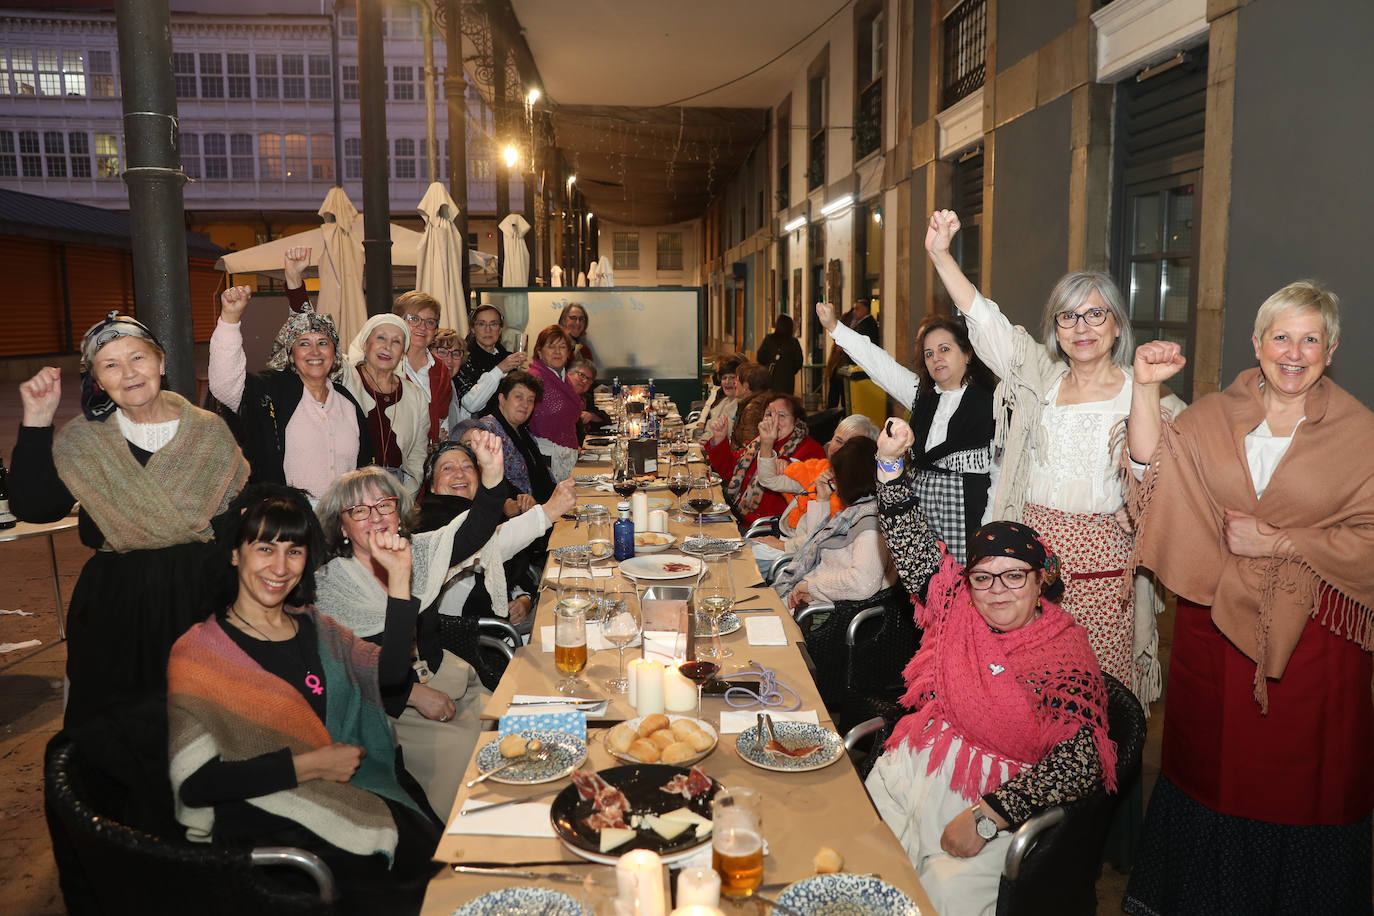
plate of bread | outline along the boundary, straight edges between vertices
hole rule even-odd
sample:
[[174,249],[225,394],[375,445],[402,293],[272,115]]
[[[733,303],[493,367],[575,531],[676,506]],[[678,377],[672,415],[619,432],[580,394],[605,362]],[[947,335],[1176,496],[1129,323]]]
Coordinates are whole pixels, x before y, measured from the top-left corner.
[[688,716],[660,713],[628,720],[615,726],[605,733],[604,742],[607,751],[618,759],[633,763],[658,763],[686,767],[701,760],[713,750],[718,740],[717,732],[708,722]]
[[675,543],[676,537],[671,534],[659,532],[642,532],[634,535],[636,553],[651,553],[660,552],[669,548]]

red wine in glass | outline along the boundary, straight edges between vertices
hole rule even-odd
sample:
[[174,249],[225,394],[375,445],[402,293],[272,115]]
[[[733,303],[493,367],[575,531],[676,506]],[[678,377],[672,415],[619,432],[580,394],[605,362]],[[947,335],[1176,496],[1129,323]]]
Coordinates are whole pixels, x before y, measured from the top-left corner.
[[709,497],[695,497],[687,501],[690,508],[698,515],[704,515],[714,504],[714,500]]
[[675,497],[681,497],[691,489],[691,483],[689,479],[683,478],[669,478],[668,487]]
[[612,489],[620,496],[627,499],[635,493],[638,488],[637,482],[632,478],[615,479],[612,485]]
[[704,685],[720,670],[720,664],[707,660],[694,660],[682,663],[678,667],[679,672],[693,682],[697,686],[698,700],[697,718],[701,719],[702,694]]

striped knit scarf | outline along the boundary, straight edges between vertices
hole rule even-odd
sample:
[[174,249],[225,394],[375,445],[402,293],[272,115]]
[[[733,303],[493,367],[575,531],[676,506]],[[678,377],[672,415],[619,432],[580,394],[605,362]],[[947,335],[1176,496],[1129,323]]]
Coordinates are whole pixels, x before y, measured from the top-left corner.
[[869,496],[858,501],[852,506],[844,507],[808,537],[806,541],[796,552],[791,563],[785,568],[774,583],[774,587],[782,598],[786,599],[798,583],[806,579],[820,563],[822,551],[826,549],[842,549],[865,531],[874,531],[878,529],[877,503],[875,497]]
[[345,784],[318,779],[245,802],[301,825],[338,848],[357,855],[385,854],[390,861],[397,843],[397,828],[383,798],[416,807],[396,779],[391,727],[381,703],[376,664],[381,650],[307,607],[297,612],[314,622],[323,677],[327,687],[327,717],[323,723],[294,686],[266,672],[235,643],[215,616],[191,628],[173,646],[168,667],[169,749],[177,820],[186,826],[189,840],[208,843],[214,831],[214,808],[183,806],[178,797],[182,782],[211,760],[244,761],[286,747],[296,754],[338,742],[359,745],[367,751],[351,780]]
[[248,480],[249,466],[223,419],[196,407],[177,394],[163,390],[159,397],[180,416],[174,439],[153,454],[146,465],[139,465],[117,423],[74,419],[61,429],[53,444],[53,458],[61,478],[101,530],[109,546],[119,552],[158,548],[190,542],[207,542],[213,538],[211,520],[226,508]]
[[[756,511],[762,499],[763,491],[757,480],[757,474],[753,473],[760,448],[759,440],[756,435],[740,452],[731,476],[725,487],[725,495],[745,517]],[[804,423],[799,422],[794,424],[792,431],[788,438],[775,446],[776,455],[785,458],[790,457],[807,437],[808,429]]]

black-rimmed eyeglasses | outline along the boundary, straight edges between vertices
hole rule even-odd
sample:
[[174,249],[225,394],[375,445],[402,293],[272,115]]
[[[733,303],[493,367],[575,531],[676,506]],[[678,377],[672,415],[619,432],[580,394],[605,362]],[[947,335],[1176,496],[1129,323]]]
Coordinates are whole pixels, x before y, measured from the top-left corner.
[[439,323],[437,319],[433,318],[423,318],[418,315],[412,314],[406,314],[403,319],[412,326],[422,326],[429,330],[434,330],[438,328]]
[[397,512],[398,497],[384,497],[374,504],[357,504],[343,508],[343,512],[351,519],[355,521],[365,521],[371,517],[372,513],[376,512],[377,516],[382,518],[390,516]]
[[1055,322],[1062,329],[1071,330],[1077,326],[1080,318],[1089,326],[1096,327],[1104,324],[1107,318],[1111,314],[1109,309],[1098,307],[1094,307],[1080,312],[1065,311],[1055,314]]
[[986,590],[991,588],[994,581],[1001,581],[1004,587],[1008,589],[1016,589],[1025,585],[1033,570],[1028,568],[1007,570],[1000,573],[992,573],[984,571],[974,571],[966,574],[970,587],[976,590]]

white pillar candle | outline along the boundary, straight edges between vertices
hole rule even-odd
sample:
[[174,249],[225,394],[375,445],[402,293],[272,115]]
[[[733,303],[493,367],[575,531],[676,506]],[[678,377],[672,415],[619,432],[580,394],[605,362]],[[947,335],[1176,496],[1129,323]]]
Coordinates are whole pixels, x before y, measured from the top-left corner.
[[631,510],[632,520],[636,531],[643,532],[650,530],[648,514],[648,496],[640,490],[631,495]]
[[680,673],[675,666],[666,666],[663,672],[664,707],[667,713],[686,713],[695,711],[697,700],[697,691],[692,681]]
[[668,514],[667,510],[657,509],[649,512],[649,531],[653,532],[664,533],[668,532]]
[[725,916],[724,912],[717,907],[709,905],[699,904],[690,904],[685,906],[681,906],[675,909],[671,912],[670,916]]
[[631,851],[621,856],[617,862],[616,869],[620,892],[620,901],[628,905],[639,916],[663,916],[666,912],[662,862],[660,857],[652,851],[640,849]]
[[647,659],[640,659],[632,664],[634,677],[636,682],[634,707],[638,715],[645,716],[664,712],[664,690],[663,665],[658,661]]
[[674,914],[689,910],[689,916],[702,916],[706,913],[720,912],[714,908],[719,904],[721,882],[719,874],[709,867],[685,867],[679,874],[677,884],[677,901],[679,905]]

